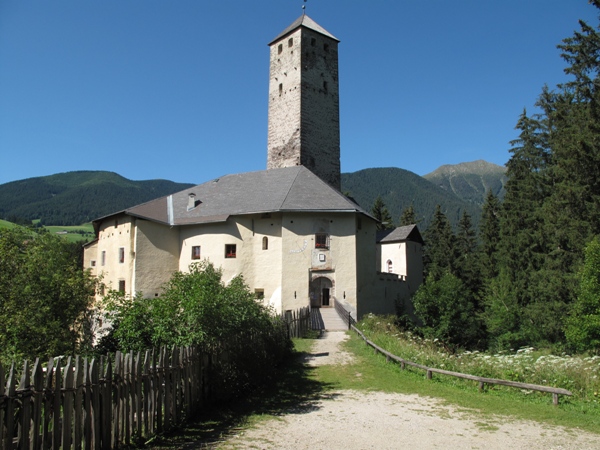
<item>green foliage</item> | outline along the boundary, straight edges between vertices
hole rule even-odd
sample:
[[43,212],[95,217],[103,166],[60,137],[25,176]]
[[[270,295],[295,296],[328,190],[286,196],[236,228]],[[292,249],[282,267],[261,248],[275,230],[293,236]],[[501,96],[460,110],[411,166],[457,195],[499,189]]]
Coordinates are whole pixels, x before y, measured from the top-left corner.
[[226,286],[222,281],[222,271],[207,261],[191,264],[187,273],[176,272],[164,287],[163,296],[145,299],[139,294],[132,299],[111,291],[105,298],[104,305],[113,328],[100,344],[102,349],[139,350],[163,346],[200,345],[205,351],[215,354],[227,354],[226,358],[217,358],[216,377],[219,395],[232,395],[268,377],[274,366],[291,352],[291,341],[287,336],[285,325],[267,308],[257,301],[244,283],[241,276],[236,277]]
[[411,204],[403,210],[399,222],[399,226],[406,226],[410,225],[417,224],[418,220],[416,214],[413,204]]
[[95,282],[89,274],[81,269],[81,247],[46,233],[36,234],[20,226],[9,229],[0,229],[0,359],[4,360],[73,354],[83,349],[89,337],[89,313]]
[[377,225],[377,230],[382,230],[394,228],[393,220],[389,211],[380,196],[378,196],[372,206],[371,211],[372,216],[376,218],[379,222]]
[[464,284],[460,279],[449,273],[445,273],[438,280],[431,275],[418,290],[413,298],[415,313],[422,323],[419,332],[429,339],[437,339],[452,349],[463,347],[471,348],[476,346],[480,333],[481,325],[475,313],[475,307]]
[[432,275],[436,280],[448,272],[453,272],[456,264],[456,251],[455,244],[456,240],[449,222],[446,216],[442,211],[440,205],[437,205],[433,219],[431,223],[424,233],[424,239],[425,243],[424,252],[424,263],[426,278]]
[[498,245],[500,238],[500,211],[501,207],[498,198],[489,190],[483,207],[479,233],[480,243],[481,263],[482,277],[485,279],[490,279],[498,275],[498,264],[497,257]]
[[41,219],[43,224],[60,225],[78,225],[137,204],[179,191],[192,185],[162,180],[132,181],[111,172],[95,171],[78,171],[16,181],[0,185],[0,218],[17,223],[30,224],[33,219]]
[[596,237],[586,246],[585,263],[579,275],[579,294],[571,309],[571,314],[566,323],[565,335],[569,344],[579,352],[588,351],[600,354],[600,238]]

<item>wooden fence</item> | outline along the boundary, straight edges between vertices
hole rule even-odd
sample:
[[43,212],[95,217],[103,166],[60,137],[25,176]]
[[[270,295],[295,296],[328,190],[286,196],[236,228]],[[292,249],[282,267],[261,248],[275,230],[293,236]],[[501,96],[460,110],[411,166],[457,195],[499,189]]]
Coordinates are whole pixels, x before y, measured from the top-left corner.
[[479,390],[482,391],[486,383],[506,386],[529,390],[533,390],[543,392],[552,393],[553,397],[553,405],[558,406],[558,395],[563,395],[572,396],[571,392],[565,389],[539,385],[524,383],[498,379],[481,377],[472,375],[432,368],[409,361],[392,354],[386,350],[380,347],[368,339],[359,329],[352,325],[352,329],[364,340],[366,344],[372,347],[376,353],[380,353],[386,356],[387,361],[393,360],[401,364],[402,370],[407,365],[426,371],[426,375],[427,379],[432,379],[432,374],[436,373],[479,382]]
[[203,404],[209,394],[208,374],[212,358],[193,347],[176,347],[169,351],[165,348],[140,354],[116,352],[114,362],[106,357],[91,359],[76,357],[50,359],[44,368],[38,358],[31,369],[27,361],[19,372],[14,365],[6,373],[0,364],[0,449],[109,449],[145,440],[180,423],[183,417],[188,417]]
[[300,308],[294,311],[290,310],[284,312],[281,316],[282,320],[286,323],[288,330],[288,334],[290,338],[304,338],[310,328],[310,306],[306,307]]

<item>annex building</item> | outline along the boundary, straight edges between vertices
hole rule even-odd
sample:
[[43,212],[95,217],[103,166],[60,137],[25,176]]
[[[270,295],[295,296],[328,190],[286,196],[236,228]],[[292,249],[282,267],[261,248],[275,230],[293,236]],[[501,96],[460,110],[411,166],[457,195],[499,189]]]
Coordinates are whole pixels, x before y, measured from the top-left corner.
[[338,60],[338,39],[303,14],[270,43],[270,70],[267,169],[263,171],[227,175],[170,195],[94,220],[97,239],[85,246],[84,265],[108,287],[132,295],[140,291],[145,297],[159,296],[163,285],[175,271],[187,271],[191,263],[206,259],[222,269],[225,283],[240,273],[257,298],[280,312],[306,306],[327,307],[338,301],[358,319],[367,313],[394,313],[399,301],[405,305],[422,282],[422,238],[415,224],[376,234],[376,219],[340,192],[340,146]]

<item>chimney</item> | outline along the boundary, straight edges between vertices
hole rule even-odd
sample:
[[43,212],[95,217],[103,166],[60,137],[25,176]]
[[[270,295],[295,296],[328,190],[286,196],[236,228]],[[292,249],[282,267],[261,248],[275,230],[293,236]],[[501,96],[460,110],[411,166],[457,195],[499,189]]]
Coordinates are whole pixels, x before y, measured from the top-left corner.
[[188,199],[188,205],[187,210],[189,211],[195,208],[196,204],[195,198],[195,194],[194,193],[190,193]]

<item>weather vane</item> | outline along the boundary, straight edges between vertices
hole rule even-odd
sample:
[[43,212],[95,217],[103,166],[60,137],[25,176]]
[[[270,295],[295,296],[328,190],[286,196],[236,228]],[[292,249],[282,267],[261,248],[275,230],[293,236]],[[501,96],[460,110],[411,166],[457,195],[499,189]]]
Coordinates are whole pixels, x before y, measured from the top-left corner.
[[305,15],[306,5],[307,0],[304,0],[304,5],[303,3],[302,7],[303,12]]

